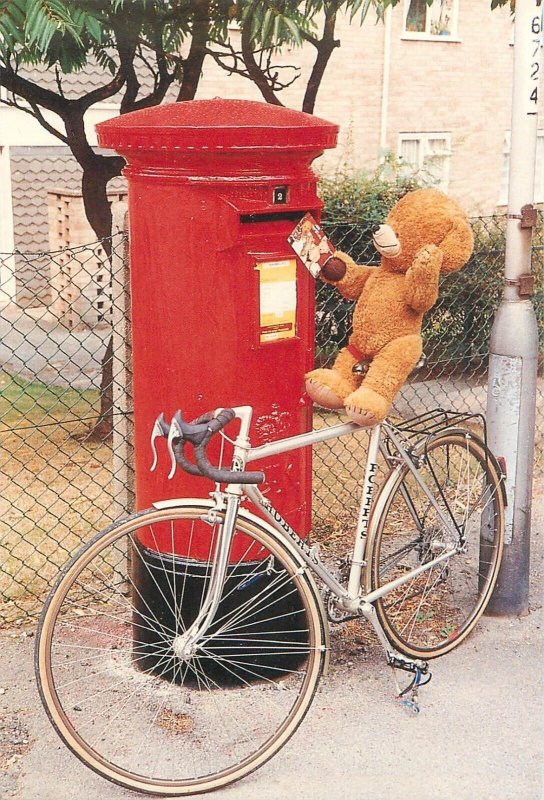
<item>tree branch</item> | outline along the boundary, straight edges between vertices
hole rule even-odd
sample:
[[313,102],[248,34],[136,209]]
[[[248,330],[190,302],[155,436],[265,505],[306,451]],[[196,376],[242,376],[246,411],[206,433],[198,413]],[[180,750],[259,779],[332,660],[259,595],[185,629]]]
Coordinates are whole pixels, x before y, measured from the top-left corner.
[[[301,69],[293,65],[284,65],[272,64],[272,51],[268,48],[253,51],[253,56],[259,55],[259,62],[257,66],[273,92],[280,91],[292,85],[300,76]],[[208,53],[218,65],[222,69],[229,74],[236,74],[250,80],[250,76],[240,53],[230,44],[214,41],[213,45],[223,47],[225,52],[209,49]],[[290,70],[294,72],[293,77],[280,78],[280,71]],[[262,63],[266,58],[266,66],[263,67]]]
[[311,43],[317,48],[317,55],[309,78],[307,84],[302,106],[302,110],[307,113],[313,113],[314,111],[318,91],[320,87],[326,67],[335,48],[340,46],[340,42],[334,38],[335,29],[338,6],[338,0],[331,0],[330,4],[325,4],[325,18],[322,38]]
[[[156,105],[162,102],[169,88],[175,80],[175,70],[171,74],[167,68],[167,62],[165,57],[162,53],[156,52],[157,68],[157,73],[154,73],[154,88],[152,92],[145,97],[134,103],[132,110],[138,110]],[[149,67],[152,72],[154,71]]]
[[67,137],[46,120],[39,107],[35,104],[29,102],[29,107],[22,105],[15,100],[5,99],[0,98],[0,103],[9,107],[13,107],[20,111],[24,112],[35,118],[47,131],[67,145],[68,141]]
[[250,18],[248,17],[245,21],[241,31],[241,42],[242,56],[247,72],[249,79],[253,81],[261,93],[265,101],[271,104],[283,106],[283,104],[278,98],[274,92],[266,75],[256,62],[250,36]]
[[210,26],[210,0],[195,0],[191,44],[187,57],[183,62],[183,77],[178,95],[177,102],[194,99],[200,78],[204,60],[208,52],[207,46]]
[[45,119],[39,107],[35,104],[31,103],[32,112],[30,109],[26,109],[22,106],[17,106],[22,110],[26,111],[35,117],[35,118],[44,129],[66,144],[68,144],[68,140],[67,136],[59,131]]
[[52,111],[62,117],[70,101],[58,94],[48,89],[46,89],[22,77],[9,66],[0,66],[0,86],[4,87],[13,94],[18,96],[25,100],[31,104],[35,104]]
[[114,28],[114,33],[117,49],[119,56],[119,73],[125,77],[125,90],[120,105],[120,113],[123,114],[131,111],[138,94],[140,88],[140,84],[134,66],[134,61],[138,44],[137,38],[131,37],[128,30],[124,26],[120,26],[116,24]]
[[76,100],[69,101],[84,112],[96,103],[105,101],[118,93],[126,82],[126,75],[124,70],[120,68],[117,73],[111,81],[84,95]]

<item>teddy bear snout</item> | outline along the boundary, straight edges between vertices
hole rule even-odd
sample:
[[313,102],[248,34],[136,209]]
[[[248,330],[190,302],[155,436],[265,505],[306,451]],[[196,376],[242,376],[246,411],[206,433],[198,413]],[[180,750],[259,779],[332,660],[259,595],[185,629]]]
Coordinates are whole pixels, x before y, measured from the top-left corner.
[[378,252],[383,256],[387,258],[394,258],[400,255],[401,251],[401,246],[400,242],[391,226],[386,224],[382,224],[373,232],[373,242]]

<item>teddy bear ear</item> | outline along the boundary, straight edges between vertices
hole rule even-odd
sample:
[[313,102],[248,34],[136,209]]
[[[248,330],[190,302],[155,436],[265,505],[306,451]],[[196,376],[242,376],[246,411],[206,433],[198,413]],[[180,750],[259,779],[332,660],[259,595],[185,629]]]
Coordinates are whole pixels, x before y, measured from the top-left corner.
[[456,271],[462,268],[468,261],[472,253],[474,245],[474,239],[471,227],[466,218],[461,217],[457,217],[454,221],[452,228],[443,240],[439,246],[443,254],[443,260],[441,268],[441,273],[448,273]]

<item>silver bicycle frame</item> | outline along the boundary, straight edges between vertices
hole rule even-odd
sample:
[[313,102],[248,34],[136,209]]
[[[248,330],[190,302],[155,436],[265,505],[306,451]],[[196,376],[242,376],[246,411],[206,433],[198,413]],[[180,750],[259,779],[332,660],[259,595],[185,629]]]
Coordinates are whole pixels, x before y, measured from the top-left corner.
[[[378,455],[380,451],[382,428],[385,428],[402,462],[407,466],[448,531],[457,536],[452,520],[444,513],[390,424],[384,421],[371,429],[369,445],[347,590],[341,585],[321,562],[317,548],[311,547],[297,534],[268,500],[263,495],[256,486],[245,486],[245,492],[255,505],[262,510],[275,529],[283,536],[287,535],[296,546],[304,560],[338,598],[348,601],[347,607],[356,603],[371,603],[422,573],[445,561],[457,552],[454,547],[432,560],[366,595],[361,596],[361,576],[366,564],[367,533],[371,516],[373,499],[376,487],[375,480],[378,469]],[[244,464],[303,447],[312,445],[362,430],[356,423],[342,423],[335,426],[278,440],[271,443],[252,448],[245,444],[239,450],[235,441],[235,454]],[[243,413],[246,442],[251,416],[250,406],[235,410]]]
[[[447,560],[457,552],[456,548],[451,549],[400,577],[367,594],[361,592],[361,578],[366,565],[367,534],[371,518],[383,426],[393,443],[401,460],[408,468],[448,530],[458,536],[452,522],[440,507],[390,424],[384,421],[371,429],[368,452],[347,589],[341,585],[321,561],[317,547],[309,545],[290,525],[255,485],[229,484],[225,489],[226,509],[219,549],[208,592],[201,613],[185,633],[177,637],[173,645],[180,656],[188,656],[202,639],[217,610],[226,573],[230,545],[234,531],[240,500],[244,493],[263,513],[283,539],[287,537],[294,545],[305,563],[316,574],[338,599],[345,610],[360,611],[372,622],[386,650],[390,647],[373,613],[373,602],[422,573]],[[243,471],[247,463],[361,431],[361,427],[355,423],[342,423],[334,426],[289,437],[252,448],[248,440],[253,408],[245,406],[233,409],[241,423],[239,434],[234,441],[233,466],[237,471]]]

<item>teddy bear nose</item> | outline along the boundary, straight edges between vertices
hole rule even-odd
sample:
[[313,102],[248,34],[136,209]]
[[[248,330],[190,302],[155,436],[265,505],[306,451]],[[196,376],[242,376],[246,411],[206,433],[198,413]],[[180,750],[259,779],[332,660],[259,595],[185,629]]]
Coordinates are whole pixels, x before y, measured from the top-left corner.
[[373,237],[374,245],[380,254],[392,258],[396,257],[401,253],[401,248],[399,240],[391,226],[386,224],[382,224],[374,232]]

